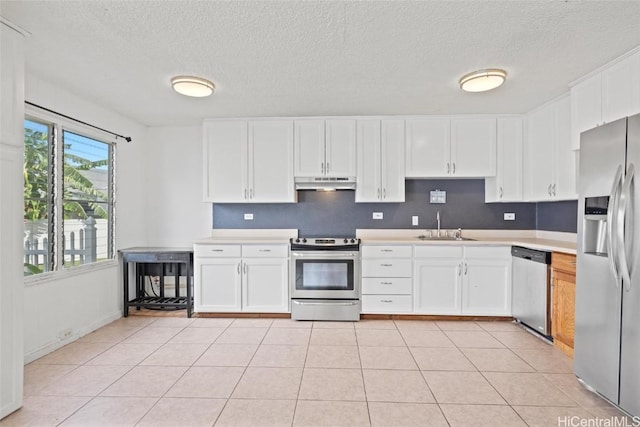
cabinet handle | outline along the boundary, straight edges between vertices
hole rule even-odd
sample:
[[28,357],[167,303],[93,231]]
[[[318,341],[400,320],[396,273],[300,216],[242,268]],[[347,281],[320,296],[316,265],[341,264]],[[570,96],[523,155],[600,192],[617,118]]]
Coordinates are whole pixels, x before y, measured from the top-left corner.
[[324,162],[321,162],[321,171],[323,175],[325,173]]
[[382,249],[379,251],[389,253],[393,252],[393,250],[391,249]]
[[380,264],[381,267],[391,267],[394,265],[392,264]]
[[392,285],[392,282],[389,282],[383,281],[379,283],[382,285]]
[[571,263],[570,264],[574,266],[576,266],[576,261],[574,260],[569,262]]
[[552,188],[553,192],[553,196],[556,196],[556,184],[553,184]]
[[386,199],[386,188],[383,188],[383,199]]
[[237,266],[237,273],[240,274],[241,272],[241,263],[238,263]]
[[212,252],[222,252],[225,250],[221,249],[211,249]]
[[247,265],[248,264],[244,263],[244,267],[243,268],[244,274],[247,274]]
[[246,201],[247,197],[247,190],[245,187],[244,192],[244,198]]
[[259,249],[259,252],[271,252],[271,249]]
[[252,187],[249,191],[250,199],[254,198],[253,197],[253,191]]
[[381,300],[380,301],[380,302],[387,303],[392,303],[393,301],[394,300],[383,299]]
[[452,174],[455,174],[456,170],[456,166],[454,161],[452,164]]
[[464,275],[467,275],[468,267],[468,265],[465,261],[464,266]]
[[461,274],[462,269],[461,268],[461,263],[459,263],[457,267],[457,275],[460,276]]
[[378,188],[377,191],[377,198],[380,199],[380,188]]
[[499,198],[502,199],[503,197],[503,189],[501,186],[499,189]]
[[330,164],[328,161],[326,164],[326,173],[329,173],[330,171]]
[[446,165],[447,169],[447,174],[450,174],[450,164],[451,163],[447,162],[447,167]]
[[548,189],[548,193],[551,197],[552,194],[551,189],[551,184],[549,184]]

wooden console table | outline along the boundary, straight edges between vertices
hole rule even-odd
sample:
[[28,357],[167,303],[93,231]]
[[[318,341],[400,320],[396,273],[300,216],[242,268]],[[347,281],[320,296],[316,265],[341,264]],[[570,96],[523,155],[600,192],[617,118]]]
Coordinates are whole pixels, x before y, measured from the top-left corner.
[[[193,296],[192,292],[193,280],[193,248],[132,247],[120,250],[123,268],[123,293],[124,297],[123,316],[128,317],[129,307],[159,309],[186,309],[187,317],[191,317],[193,310]],[[148,296],[145,291],[144,280],[147,270],[152,267],[161,267],[159,295]],[[167,265],[174,266],[175,296],[165,297],[164,292],[164,278]],[[134,263],[136,283],[135,290],[135,299],[129,299],[129,263]],[[181,265],[184,265],[183,269],[186,280],[186,295],[181,297],[179,282]]]

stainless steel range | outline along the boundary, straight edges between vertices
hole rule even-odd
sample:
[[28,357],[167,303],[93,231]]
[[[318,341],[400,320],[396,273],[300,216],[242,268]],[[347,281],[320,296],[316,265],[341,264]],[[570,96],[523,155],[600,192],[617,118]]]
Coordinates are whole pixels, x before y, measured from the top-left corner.
[[360,272],[360,238],[301,238],[291,239],[291,251],[290,286],[292,302],[291,313],[292,319],[303,320],[357,321],[360,317],[361,306],[360,297],[361,293]]

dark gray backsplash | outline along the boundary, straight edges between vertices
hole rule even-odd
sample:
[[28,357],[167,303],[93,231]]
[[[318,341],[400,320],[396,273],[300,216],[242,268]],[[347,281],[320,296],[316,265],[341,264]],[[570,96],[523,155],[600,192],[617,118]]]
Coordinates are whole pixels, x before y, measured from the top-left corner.
[[547,202],[537,203],[537,212],[536,229],[541,230],[567,232],[577,233],[577,201],[573,200],[571,201]]
[[[555,231],[576,232],[577,202],[521,203],[484,203],[484,179],[468,180],[406,180],[406,203],[355,203],[355,191],[324,192],[308,191],[298,191],[298,204],[213,204],[213,228],[242,228],[246,229],[297,228],[301,236],[345,236],[354,234],[356,228],[389,229],[428,229],[436,227],[436,212],[440,211],[442,228],[484,229],[534,229]],[[429,204],[429,191],[437,189],[447,191],[447,204]],[[502,215],[508,211],[516,214],[516,221],[504,221]],[[384,220],[372,220],[372,212],[383,212]],[[414,214],[419,217],[419,226],[411,227],[411,218]],[[243,213],[253,213],[254,220],[246,222],[243,218]]]

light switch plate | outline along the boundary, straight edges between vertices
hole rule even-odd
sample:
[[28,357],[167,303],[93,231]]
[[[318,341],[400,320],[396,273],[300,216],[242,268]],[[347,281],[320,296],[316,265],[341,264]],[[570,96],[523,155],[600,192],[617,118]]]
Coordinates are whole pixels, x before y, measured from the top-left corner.
[[412,226],[418,226],[419,224],[419,217],[417,216],[412,216]]
[[435,204],[445,204],[446,202],[446,191],[436,190],[434,191],[430,191],[430,203]]
[[373,212],[372,218],[375,219],[383,219],[383,212]]
[[504,220],[507,221],[514,221],[515,219],[515,213],[504,213]]
[[244,220],[252,220],[254,219],[253,214],[254,213],[245,213],[244,216]]

